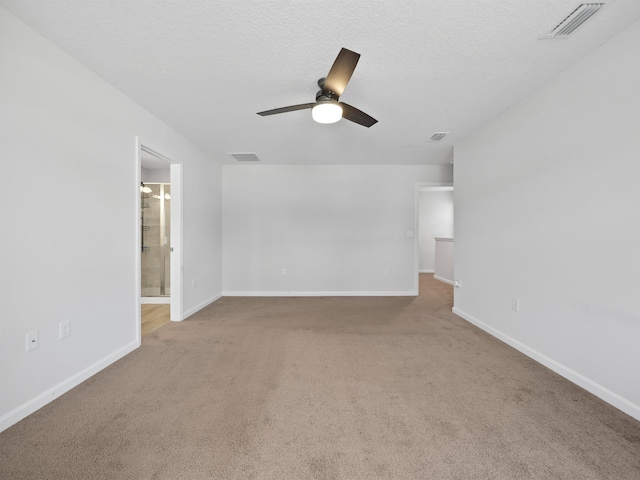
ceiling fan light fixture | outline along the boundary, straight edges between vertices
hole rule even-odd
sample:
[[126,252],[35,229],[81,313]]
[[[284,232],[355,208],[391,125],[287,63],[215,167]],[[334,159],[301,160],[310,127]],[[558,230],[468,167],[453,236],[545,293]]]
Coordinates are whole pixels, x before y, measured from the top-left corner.
[[343,102],[338,102],[352,75],[358,61],[360,54],[342,47],[327,76],[319,79],[317,83],[320,88],[316,95],[315,102],[294,105],[258,112],[259,116],[267,116],[308,109],[312,109],[312,117],[314,121],[325,124],[338,122],[342,118],[368,128],[377,123],[376,119],[356,108]]
[[312,116],[313,120],[319,123],[325,124],[329,124],[338,122],[342,117],[343,111],[342,107],[336,102],[331,101],[329,102],[323,102],[319,103],[312,108]]

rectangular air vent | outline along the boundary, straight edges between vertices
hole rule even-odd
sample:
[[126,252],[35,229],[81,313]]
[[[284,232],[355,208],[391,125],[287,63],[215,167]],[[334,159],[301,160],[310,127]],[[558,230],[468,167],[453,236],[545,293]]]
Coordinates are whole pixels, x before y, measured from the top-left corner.
[[230,153],[231,156],[235,159],[240,162],[255,162],[259,161],[259,159],[255,153]]
[[606,3],[585,3],[580,5],[555,26],[551,30],[541,37],[542,39],[561,38],[566,38],[587,20],[601,9]]
[[429,141],[432,142],[437,142],[443,139],[449,132],[436,132],[430,137]]

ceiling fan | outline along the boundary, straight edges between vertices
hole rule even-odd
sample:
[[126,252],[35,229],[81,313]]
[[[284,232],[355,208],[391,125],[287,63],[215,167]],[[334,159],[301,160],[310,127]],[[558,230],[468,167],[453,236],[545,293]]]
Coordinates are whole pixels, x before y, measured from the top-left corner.
[[316,93],[316,102],[295,105],[259,112],[258,115],[265,116],[307,109],[312,109],[312,116],[315,121],[321,123],[334,123],[343,118],[366,127],[370,127],[375,124],[377,120],[358,109],[339,100],[347,85],[360,58],[359,54],[343,47],[334,62],[326,78],[319,78],[318,83],[320,90]]

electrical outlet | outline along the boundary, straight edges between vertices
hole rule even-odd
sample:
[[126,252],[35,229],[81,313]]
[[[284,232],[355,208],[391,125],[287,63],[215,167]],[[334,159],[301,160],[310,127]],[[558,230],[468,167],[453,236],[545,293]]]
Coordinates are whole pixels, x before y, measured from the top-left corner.
[[519,312],[520,307],[519,302],[519,298],[513,297],[512,296],[511,303],[512,311]]
[[39,347],[39,334],[38,330],[36,330],[31,332],[26,335],[26,350],[27,352],[35,349]]
[[389,269],[385,269],[383,274],[384,274],[385,277],[389,277],[390,275],[390,271]]
[[192,278],[191,281],[191,287],[194,288],[196,287],[196,283],[194,278]]
[[287,270],[288,269],[284,268],[282,270],[282,276],[286,276],[287,274]]
[[70,321],[66,320],[68,321],[63,321],[59,323],[59,340],[69,337],[70,333]]

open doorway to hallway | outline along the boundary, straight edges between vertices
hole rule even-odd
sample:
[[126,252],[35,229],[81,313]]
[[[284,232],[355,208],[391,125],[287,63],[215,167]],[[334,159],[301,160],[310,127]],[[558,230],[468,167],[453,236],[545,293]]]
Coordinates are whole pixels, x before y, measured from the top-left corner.
[[427,276],[448,284],[453,284],[454,213],[453,186],[416,185],[416,225],[417,229],[416,242],[416,271],[419,281],[419,290],[422,294],[422,282]]

